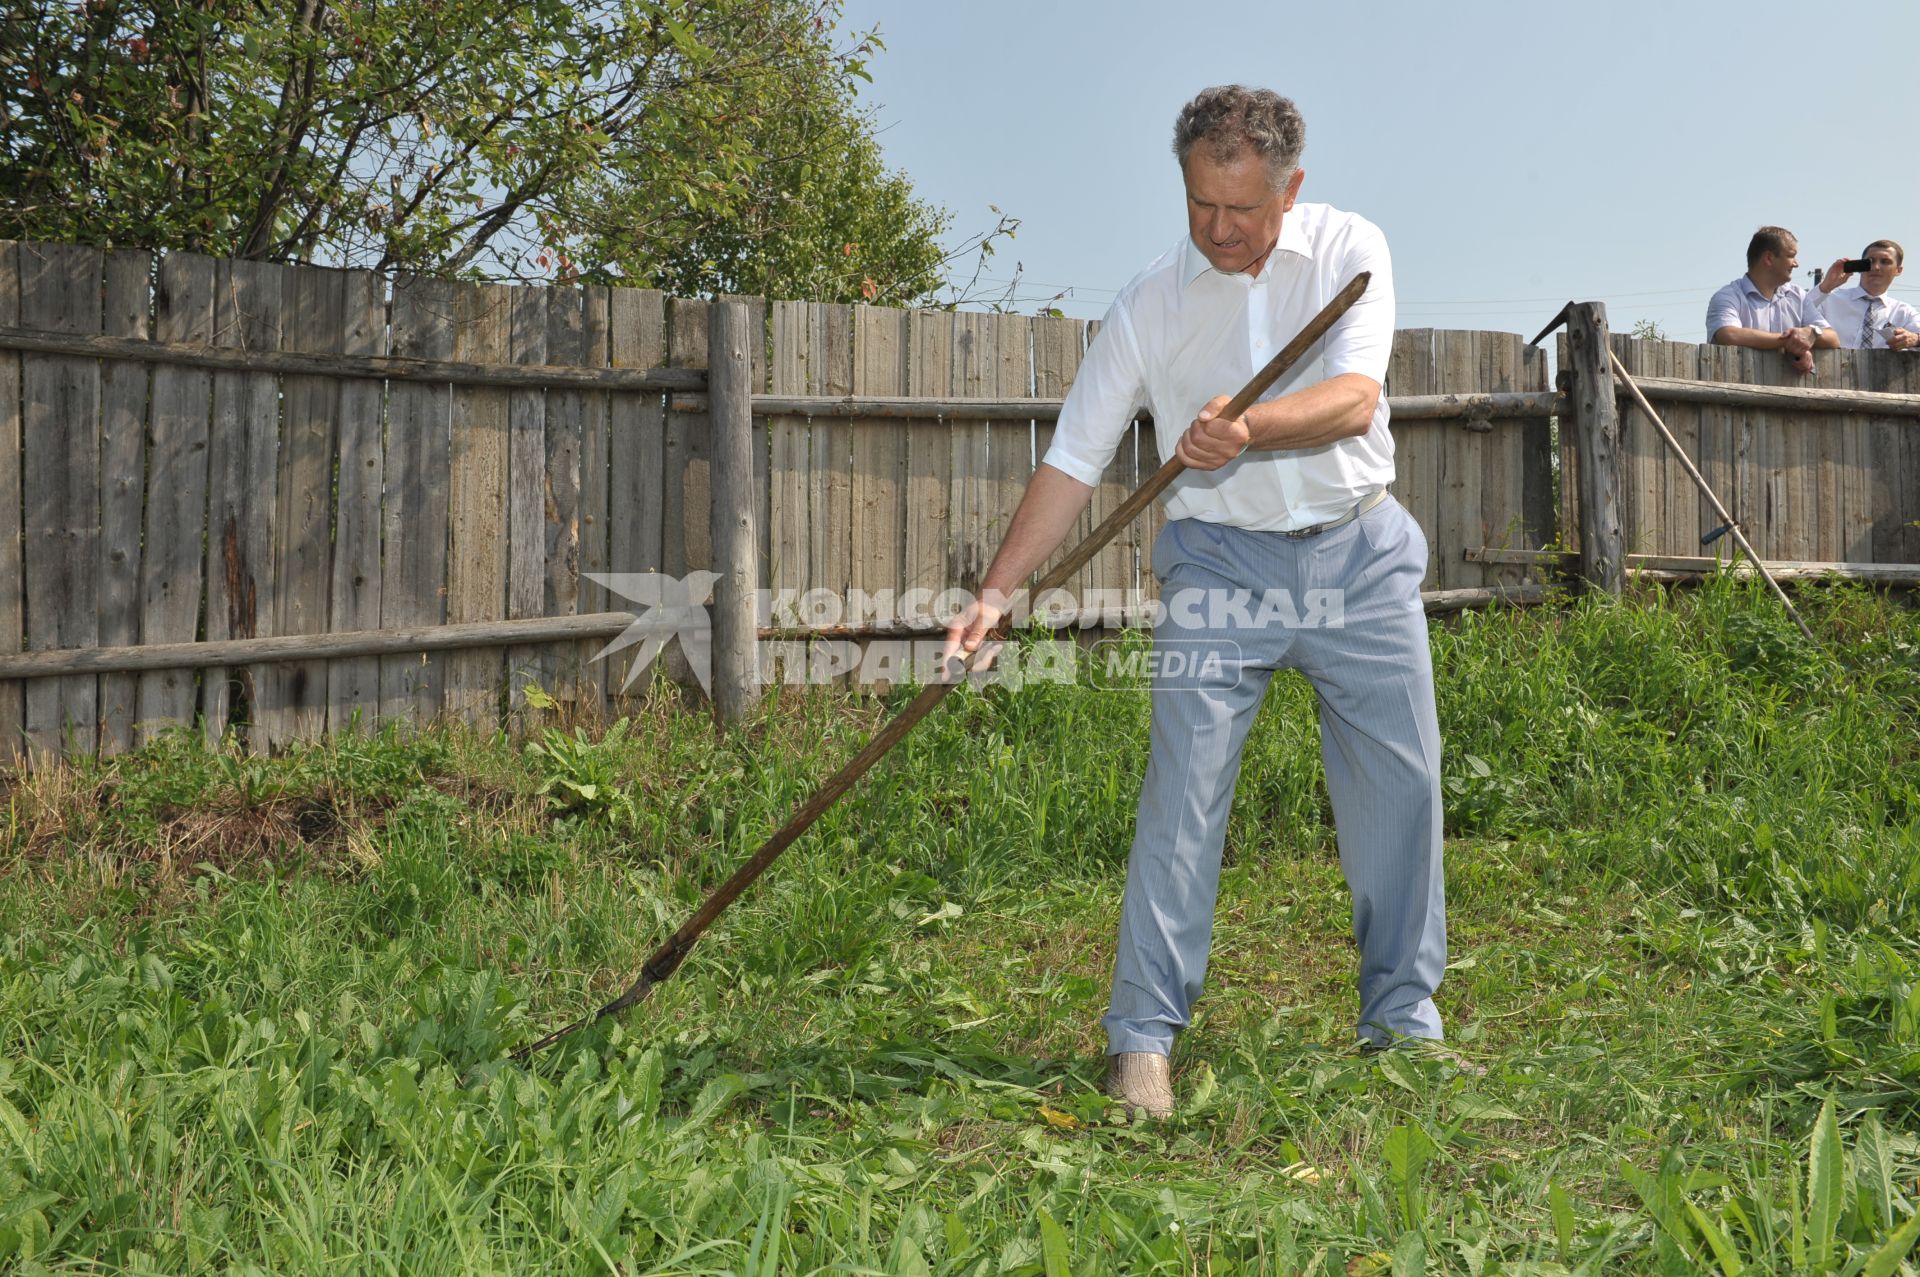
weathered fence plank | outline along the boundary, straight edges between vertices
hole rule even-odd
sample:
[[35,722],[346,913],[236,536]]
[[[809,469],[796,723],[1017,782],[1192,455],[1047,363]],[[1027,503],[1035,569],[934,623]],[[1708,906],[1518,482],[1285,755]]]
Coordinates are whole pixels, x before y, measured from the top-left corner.
[[[1004,539],[1033,470],[1033,426],[1030,418],[992,420],[988,424],[988,468],[983,573]],[[1031,318],[1015,314],[987,315],[988,343],[984,371],[985,393],[1000,397],[1031,395],[1030,349]],[[1017,583],[1030,586],[1033,580]]]
[[[378,627],[382,611],[382,499],[385,483],[386,387],[376,381],[352,380],[340,384],[336,484],[337,496],[328,629],[355,630]],[[346,271],[343,283],[343,349],[351,356],[383,356],[387,353],[389,320],[384,277],[371,271]],[[330,662],[328,669],[328,729],[370,732],[377,726],[380,697],[380,661],[370,656]]]
[[[809,428],[811,531],[808,588],[827,590],[844,599],[852,580],[852,437],[847,422],[814,418]],[[852,307],[844,305],[816,304],[811,308],[807,392],[818,394],[852,393],[854,366]]]
[[[281,411],[279,377],[272,373],[217,371],[213,376],[209,448],[209,493],[206,544],[206,633],[209,641],[272,636],[276,587],[273,559],[277,513],[276,491]],[[259,261],[221,261],[216,278],[214,345],[250,351],[276,350],[281,342],[287,268]],[[203,673],[202,719],[207,738],[218,741],[226,732],[238,708],[250,746],[263,751],[269,746],[261,714],[262,669],[213,667]]]
[[[780,415],[768,419],[770,463],[769,516],[771,548],[766,584],[775,599],[794,598],[805,589],[808,569],[807,550],[810,537],[808,421],[805,417]],[[800,394],[806,386],[808,313],[806,302],[776,301],[772,305],[773,327],[771,386],[774,394]],[[775,614],[773,624],[794,624],[794,618]]]
[[[275,591],[274,634],[281,635],[325,633],[332,590],[332,495],[341,384],[340,379],[304,375],[285,378],[282,443],[279,455],[274,559]],[[261,677],[262,717],[269,744],[276,748],[296,740],[317,739],[326,727],[328,669],[324,661],[275,666]],[[345,339],[345,273],[311,266],[292,270],[283,342],[308,353],[340,353]]]
[[[1060,317],[1043,317],[1033,320],[1033,394],[1040,398],[1064,398],[1078,371],[1082,357],[1084,324]],[[1082,600],[1101,582],[1103,574],[1119,578],[1117,567],[1122,558],[1131,561],[1137,527],[1128,527],[1078,572],[1069,589]],[[1039,575],[1043,576],[1090,533],[1098,520],[1103,485],[1097,485],[1080,517],[1064,538],[1059,548],[1040,566]],[[1045,459],[1057,427],[1053,421],[1035,421],[1033,436],[1033,457],[1036,465]],[[1114,463],[1131,459],[1133,428],[1130,423]]]
[[[506,522],[506,619],[526,619],[541,615],[545,603],[546,503],[546,392],[542,389],[515,389],[510,395]],[[553,291],[544,287],[516,287],[511,290],[510,325],[511,358],[518,364],[547,364],[548,318]],[[516,647],[507,652],[507,685],[509,714],[523,709],[523,688],[530,681],[547,687],[553,681],[547,653],[532,647]]]
[[[99,433],[100,373],[94,360],[63,355],[29,354],[22,360],[24,523],[24,572],[28,650],[93,646],[99,641]],[[98,333],[101,323],[102,254],[96,248],[25,242],[18,246],[22,324],[60,333]],[[97,678],[77,676],[33,683],[26,690],[26,731],[32,751],[55,756],[68,748],[90,754],[97,746]]]
[[[1799,428],[1796,417],[1782,413],[1775,421],[1783,441],[1787,480],[1784,558],[1810,560],[1819,558],[1819,472],[1820,444],[1812,431]],[[1799,380],[1798,374],[1790,373],[1784,360],[1776,358],[1764,364],[1773,384],[1785,385],[1789,377]],[[1831,359],[1825,352],[1816,352],[1816,369]]]
[[[977,592],[995,546],[991,531],[989,422],[953,423],[951,436],[950,505],[953,522],[952,557],[947,571],[950,586]],[[991,396],[995,346],[990,315],[962,313],[955,316],[951,393],[964,396]]]
[[[1843,560],[1846,514],[1841,474],[1844,463],[1845,431],[1849,419],[1843,415],[1823,429],[1801,427],[1802,434],[1810,438],[1813,445],[1814,557],[1823,560]],[[1851,358],[1843,351],[1818,351],[1816,355],[1816,385],[1850,388],[1852,383]]]
[[[770,487],[770,459],[768,434],[756,420],[751,458],[753,489],[755,494],[756,580],[762,588],[767,581],[771,554],[771,528],[769,519]],[[739,303],[746,308],[748,326],[750,395],[763,395],[769,383],[768,314],[766,299],[747,295],[722,295],[719,300]]]
[[[1900,423],[1896,448],[1890,449],[1887,459],[1895,479],[1891,536],[1882,537],[1882,518],[1875,517],[1875,549],[1884,548],[1886,562],[1920,563],[1920,431],[1911,419]],[[1920,360],[1909,353],[1896,358],[1889,355],[1883,362],[1895,364],[1904,376],[1904,393],[1920,393]]]
[[[1686,556],[1699,548],[1699,508],[1704,503],[1680,459],[1655,430],[1649,441],[1661,479],[1661,508],[1657,513],[1661,527],[1661,553]],[[1687,376],[1695,366],[1692,344],[1687,342],[1660,342],[1652,358],[1661,376]],[[1661,408],[1661,418],[1687,456],[1699,460],[1699,409],[1673,414]]]
[[[904,503],[908,434],[896,422],[855,418],[848,422],[851,463],[849,506],[851,587],[871,597],[903,588],[906,528],[913,514]],[[863,306],[853,309],[853,394],[892,395],[906,392],[908,373],[907,311]],[[848,623],[860,623],[866,617],[848,616]]]
[[[612,395],[610,406],[608,521],[610,571],[617,573],[663,572],[665,406],[661,394],[625,392]],[[658,367],[666,359],[666,315],[664,295],[657,291],[613,287],[609,294],[610,360],[614,368]],[[621,695],[629,661],[624,656],[607,674],[610,695]],[[609,606],[628,606],[625,600],[613,599]],[[634,693],[644,690],[644,683],[635,683]]]
[[[452,390],[449,489],[450,555],[448,565],[447,622],[464,623],[506,620],[507,562],[508,450],[511,391],[493,388],[457,386]],[[455,293],[455,358],[504,363],[511,357],[513,288],[499,285],[460,286]],[[452,653],[448,659],[443,705],[448,716],[475,727],[491,729],[498,722],[504,656],[496,649]]]
[[[1482,442],[1480,497],[1481,544],[1534,549],[1534,533],[1525,520],[1528,473],[1523,441],[1542,432],[1508,425],[1496,431],[1474,432]],[[1481,386],[1495,392],[1510,392],[1519,388],[1523,378],[1524,356],[1518,335],[1489,332],[1481,333]],[[1491,565],[1482,565],[1481,580],[1487,586],[1524,584],[1524,573]]]
[[[678,404],[669,397],[664,436],[662,489],[663,511],[662,547],[663,571],[674,578],[713,567],[710,526],[711,480],[710,416],[707,411]],[[706,368],[710,303],[703,300],[667,299],[667,359],[673,368]],[[661,663],[669,679],[683,686],[693,686],[696,679],[682,647],[670,643]]]
[[[1389,489],[1423,529],[1430,550],[1423,588],[1439,588],[1441,539],[1436,521],[1442,472],[1442,424],[1390,417],[1389,428],[1394,439],[1396,480]],[[1387,387],[1390,396],[1432,395],[1438,392],[1439,380],[1435,362],[1435,330],[1415,329],[1396,333],[1389,359]]]
[[[1660,553],[1668,548],[1662,539],[1665,496],[1663,446],[1652,423],[1628,399],[1618,399],[1622,516],[1629,552]],[[1636,342],[1625,334],[1610,334],[1610,346],[1631,374],[1665,375],[1657,352],[1658,341]]]
[[[1847,561],[1868,561],[1872,553],[1872,533],[1874,521],[1871,458],[1875,422],[1872,417],[1848,415],[1842,418],[1843,446],[1841,451],[1843,515],[1840,546]],[[1866,359],[1855,358],[1851,364],[1851,383],[1855,390],[1870,391],[1876,378],[1875,367],[1883,363],[1881,359],[1870,357]]]
[[[1731,513],[1737,511],[1730,464],[1732,449],[1731,418],[1724,408],[1704,405],[1698,416],[1698,445],[1694,458],[1702,476]],[[1711,378],[1717,370],[1719,349],[1710,345],[1700,345],[1693,348],[1693,366],[1691,375],[1697,378]],[[1703,500],[1696,503],[1697,516],[1691,529],[1697,540],[1712,531],[1717,522],[1710,505]]]
[[[100,476],[101,557],[99,567],[99,641],[108,647],[141,642],[142,524],[148,485],[146,481],[150,365],[113,360],[101,367]],[[103,328],[108,334],[131,338],[151,338],[154,301],[153,255],[146,251],[122,250],[106,254]],[[104,756],[132,748],[141,681],[130,674],[102,674],[99,687],[99,752]],[[164,416],[156,419],[156,431],[162,431]],[[155,497],[164,502],[169,494],[156,491]]]
[[[711,567],[710,527],[710,478],[709,419],[706,411],[689,411],[669,400],[665,439],[663,557],[668,575],[681,576],[692,569]],[[708,336],[708,302],[674,298],[668,300],[668,363],[674,368],[705,368]]]
[[[11,352],[0,352],[0,657],[24,650],[25,637],[24,581],[21,532],[22,485],[21,466],[21,359]],[[0,680],[0,768],[18,769],[26,749],[24,685]],[[0,240],[0,324],[20,323],[19,247],[14,241]]]
[[[140,633],[142,642],[187,642],[198,637],[203,593],[205,524],[208,492],[211,373],[202,369],[162,365],[153,370],[144,544],[140,552]],[[161,260],[154,292],[155,334],[163,341],[209,343],[214,332],[215,260],[198,254],[175,252]],[[198,701],[198,682],[193,671],[161,671],[141,675],[138,682],[136,740],[143,745],[168,728],[192,725]]]
[[[385,498],[382,508],[380,627],[391,628],[442,624],[447,619],[450,435],[451,386],[397,381],[388,386],[388,439],[384,462]],[[450,281],[407,275],[394,281],[389,341],[394,355],[431,360],[450,360],[454,351],[454,286]],[[443,703],[447,658],[434,652],[380,657],[379,721],[424,724],[439,716]]]
[[[609,520],[611,460],[610,394],[598,392],[582,395],[579,458],[580,481],[579,595],[576,604],[579,613],[602,612],[610,606],[608,590],[588,577],[609,572],[610,539]],[[581,346],[581,364],[602,369],[609,365],[610,349],[609,289],[602,285],[583,288]],[[592,662],[600,645],[585,641],[574,648],[570,661],[577,672],[574,697],[583,710],[597,714],[606,709],[608,690],[605,664]]]
[[[541,616],[572,615],[578,613],[582,545],[584,424],[586,412],[585,396],[577,390],[549,389],[547,395],[545,446],[544,589]],[[550,291],[546,346],[549,363],[582,366],[587,364],[585,298],[580,290],[556,288]],[[578,705],[580,664],[579,648],[553,646],[539,655],[544,687],[558,699]]]
[[[1167,523],[1164,501],[1154,501],[1138,521],[1139,574],[1142,590],[1148,598],[1158,598],[1157,580],[1152,573],[1152,547],[1157,536]],[[1137,475],[1143,479],[1155,473],[1167,458],[1162,452],[1158,430],[1153,425],[1137,421],[1134,430]],[[1099,328],[1097,322],[1088,324],[1088,345]],[[1172,445],[1170,441],[1167,446],[1170,452]],[[1171,432],[1177,427],[1169,426]],[[1177,432],[1171,437],[1177,439]]]
[[[1436,523],[1440,543],[1438,589],[1481,588],[1487,575],[1482,565],[1465,562],[1462,551],[1471,543],[1483,543],[1484,525],[1481,517],[1484,440],[1485,436],[1455,427],[1440,426],[1441,488]],[[1451,331],[1439,334],[1437,358],[1441,391],[1451,391],[1468,387],[1478,380],[1481,357],[1481,333],[1470,331]]]
[[[953,509],[951,488],[953,445],[945,427],[907,430],[906,518],[902,587],[930,591],[935,599],[948,588]],[[923,396],[945,395],[951,390],[955,316],[952,312],[917,311],[909,313],[909,394]]]
[[[1904,504],[1900,514],[1901,540],[1895,550],[1896,557],[1890,561],[1920,564],[1920,431],[1909,421],[1902,424],[1904,462],[1899,471],[1902,477],[1899,489],[1904,495]],[[1914,362],[1914,356],[1909,355],[1902,358],[1907,393],[1920,393],[1920,365]]]

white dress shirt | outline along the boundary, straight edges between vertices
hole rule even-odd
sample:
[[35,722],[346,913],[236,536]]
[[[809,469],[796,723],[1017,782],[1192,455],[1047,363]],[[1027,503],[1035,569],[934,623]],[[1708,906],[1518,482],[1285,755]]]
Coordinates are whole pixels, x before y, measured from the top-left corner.
[[[1856,284],[1837,288],[1831,294],[1815,289],[1810,291],[1809,298],[1834,328],[1844,349],[1866,348],[1889,349],[1884,326],[1889,323],[1899,328],[1920,332],[1920,312],[1906,302],[1884,295],[1871,299],[1862,287]],[[1870,340],[1863,344],[1862,338],[1868,324],[1868,307],[1870,299],[1874,306]]]
[[1817,332],[1832,325],[1800,286],[1791,282],[1781,283],[1771,298],[1767,297],[1748,275],[1743,274],[1714,293],[1707,308],[1706,339],[1711,344],[1720,328],[1732,326],[1779,334],[1795,327],[1812,327]]
[[[1299,203],[1285,215],[1277,244],[1259,275],[1220,273],[1186,237],[1128,284],[1114,301],[1067,395],[1045,463],[1089,485],[1096,485],[1139,408],[1150,408],[1162,461],[1171,457],[1181,434],[1209,399],[1235,393],[1360,271],[1373,272],[1367,290],[1343,319],[1262,398],[1267,400],[1344,373],[1359,373],[1384,385],[1394,330],[1393,284],[1387,244],[1380,230],[1362,217],[1321,204]],[[1381,393],[1368,433],[1308,448],[1249,451],[1216,471],[1185,471],[1163,497],[1169,518],[1190,518],[1258,530],[1293,530],[1342,517],[1360,499],[1390,484],[1395,474],[1385,392]]]

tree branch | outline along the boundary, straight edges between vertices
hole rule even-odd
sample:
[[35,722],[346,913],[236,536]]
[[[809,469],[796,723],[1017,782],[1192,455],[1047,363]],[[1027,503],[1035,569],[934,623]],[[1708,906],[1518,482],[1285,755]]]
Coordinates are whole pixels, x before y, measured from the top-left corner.
[[[240,250],[240,256],[251,259],[262,256],[272,223],[285,196],[291,159],[304,137],[307,111],[310,106],[314,71],[313,53],[310,48],[303,79],[299,74],[299,60],[290,44],[288,66],[270,133],[279,140],[275,172],[263,194]],[[311,37],[317,36],[320,15],[326,0],[302,0],[298,29]],[[297,87],[302,96],[297,122],[289,123],[295,113],[294,98]]]

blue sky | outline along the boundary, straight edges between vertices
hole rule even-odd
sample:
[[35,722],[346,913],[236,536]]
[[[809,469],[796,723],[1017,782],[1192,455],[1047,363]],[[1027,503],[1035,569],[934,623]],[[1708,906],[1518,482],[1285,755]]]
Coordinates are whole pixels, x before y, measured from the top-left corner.
[[[1070,286],[1058,305],[1071,316],[1098,317],[1120,285],[1183,232],[1180,179],[1168,149],[1172,117],[1198,87],[1232,80],[1274,88],[1298,102],[1308,126],[1303,197],[1359,211],[1384,227],[1394,254],[1400,327],[1490,328],[1533,335],[1567,298],[1605,300],[1615,329],[1652,319],[1674,338],[1699,341],[1708,295],[1744,270],[1744,243],[1758,224],[1780,223],[1799,235],[1803,270],[1891,236],[1920,258],[1920,8],[1907,3],[1808,5],[1615,2],[1595,5],[1212,2],[1179,19],[1165,3],[847,0],[843,29],[879,28],[886,47],[871,61],[868,89],[889,163],[910,173],[922,196],[953,211],[955,240],[993,225],[992,204],[1021,219],[1017,236],[986,268],[999,281],[1022,264],[1024,310]],[[1892,290],[1920,301],[1920,259]]]

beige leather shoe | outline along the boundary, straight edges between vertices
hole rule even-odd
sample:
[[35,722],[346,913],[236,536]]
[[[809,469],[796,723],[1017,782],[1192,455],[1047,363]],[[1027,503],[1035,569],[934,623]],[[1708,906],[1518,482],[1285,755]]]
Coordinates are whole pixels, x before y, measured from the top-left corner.
[[1174,1097],[1171,1084],[1168,1056],[1146,1052],[1122,1052],[1110,1056],[1105,1089],[1108,1095],[1122,1103],[1130,1116],[1143,1116],[1162,1120],[1172,1117],[1174,1110]]

